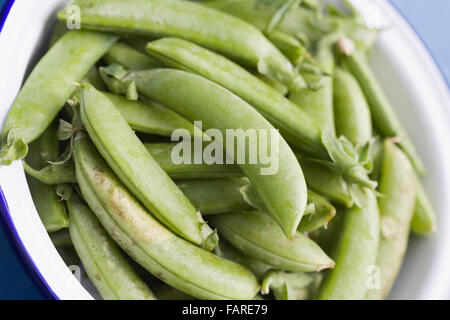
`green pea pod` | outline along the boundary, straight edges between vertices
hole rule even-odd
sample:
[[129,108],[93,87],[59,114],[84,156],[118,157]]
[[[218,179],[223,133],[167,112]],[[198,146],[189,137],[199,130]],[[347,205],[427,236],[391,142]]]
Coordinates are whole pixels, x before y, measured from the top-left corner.
[[267,294],[272,291],[276,300],[306,300],[309,295],[309,287],[314,281],[312,277],[304,273],[297,272],[295,273],[289,273],[281,271],[275,270],[271,270],[266,273],[262,282],[261,289],[262,294]]
[[215,234],[202,219],[193,206],[181,191],[157,163],[121,115],[109,98],[88,84],[83,84],[81,107],[81,119],[96,147],[114,171],[127,186],[140,200],[149,211],[153,214],[165,225],[173,231],[188,240],[196,244],[206,246],[211,249],[216,245]]
[[118,42],[113,45],[108,51],[103,58],[107,64],[117,63],[123,66],[128,69],[133,70],[143,70],[161,67],[163,66],[162,64],[145,54],[133,48],[122,42]]
[[[320,126],[305,112],[292,102],[238,65],[215,53],[184,40],[171,38],[166,38],[149,43],[147,49],[150,54],[170,66],[196,73],[210,80],[215,82],[236,94],[258,110],[267,120],[273,124],[290,143],[302,151],[324,160],[334,162],[336,169],[345,173],[349,179],[367,186],[373,186],[365,172],[361,172],[357,157],[347,153],[333,134],[334,121],[331,116],[330,131],[321,131]],[[146,77],[146,71],[134,76],[136,80],[142,86],[145,81],[137,79]],[[332,112],[332,92],[329,97]],[[197,91],[202,89],[198,86]]]
[[250,257],[237,250],[227,242],[222,239],[219,244],[215,249],[215,253],[220,256],[226,259],[230,260],[239,264],[249,269],[257,277],[260,282],[263,278],[267,271],[269,271],[273,267],[265,263],[256,259]]
[[314,121],[281,94],[235,63],[213,52],[182,39],[170,38],[165,38],[148,43],[147,52],[167,65],[180,69],[196,73],[228,89],[252,105],[286,136],[288,140],[303,150],[321,157],[326,157],[326,151],[321,147],[320,132]]
[[[229,15],[189,1],[143,0],[112,1],[108,0],[98,0],[94,2],[90,0],[76,0],[70,3],[79,7],[81,12],[81,25],[85,28],[97,30],[119,31],[141,35],[153,35],[158,34],[168,36],[182,37],[214,49],[239,60],[251,66],[257,67],[259,72],[270,76],[291,87],[295,81],[295,73],[291,64],[270,41],[268,41],[260,31],[248,23]],[[58,13],[58,17],[62,20],[70,19],[70,6],[69,8]]]
[[205,215],[219,214],[250,209],[251,207],[243,198],[240,192],[241,188],[250,182],[244,178],[231,178],[229,179],[187,180],[182,180],[177,182],[178,186],[189,199],[196,208]]
[[381,281],[379,288],[371,288],[367,294],[368,299],[383,299],[387,297],[391,289],[400,270],[405,253],[407,248],[411,222],[413,215],[416,193],[416,178],[414,170],[408,158],[392,141],[388,139],[384,143],[384,152],[383,165],[379,189],[383,196],[379,201],[379,205],[381,217],[381,224],[380,241],[376,265],[378,268],[378,274]]
[[[417,192],[416,196],[414,213],[411,225],[411,231],[419,235],[425,235],[432,233],[436,230],[436,214],[430,200],[428,195],[418,176],[416,179]],[[376,180],[380,180],[383,161],[383,143],[377,141],[372,149],[373,153],[372,156],[374,164],[374,169],[371,176]]]
[[[54,187],[43,183],[29,175],[27,175],[27,182],[37,211],[45,227],[48,232],[53,232],[69,227],[69,221],[66,212],[65,204],[59,199],[55,191]],[[30,151],[26,159],[29,163],[36,167],[40,167],[46,164],[46,159],[56,158],[58,155],[58,141],[56,135],[56,125],[51,125],[38,140],[30,144]]]
[[393,137],[401,139],[398,143],[402,150],[407,154],[416,170],[420,174],[424,174],[425,170],[424,166],[412,143],[406,135],[406,133],[398,118],[395,113],[394,109],[389,100],[370,67],[365,56],[361,52],[348,50],[341,41],[340,50],[343,52],[342,57],[342,61],[345,67],[349,69],[358,81],[365,95],[371,111],[373,120],[377,130],[384,137]]
[[417,184],[417,193],[415,202],[415,206],[413,218],[411,224],[411,230],[415,233],[419,235],[425,235],[434,232],[436,229],[436,214],[434,210],[430,200],[424,188],[418,179]]
[[217,256],[178,237],[157,222],[131,194],[107,166],[97,153],[93,145],[85,139],[75,141],[75,159],[77,167],[77,178],[84,197],[108,233],[124,251],[149,272],[169,285],[194,297],[201,299],[252,299],[260,288],[253,274],[245,268]]
[[70,227],[70,235],[76,250],[90,279],[98,290],[101,296],[106,300],[155,300],[154,295],[144,282],[138,276],[129,263],[126,257],[114,241],[110,237],[87,205],[84,204],[79,197],[74,195],[67,203],[70,215],[71,222]]
[[12,106],[0,135],[0,164],[7,165],[13,161],[25,157],[28,151],[27,144],[32,142],[40,136],[51,123],[75,89],[74,82],[80,81],[92,66],[109,48],[117,40],[116,36],[101,33],[82,31],[71,31],[64,35],[46,54],[39,62],[26,81]]
[[273,219],[265,213],[260,211],[248,212],[219,215],[215,215],[208,218],[213,225],[217,228],[221,236],[239,250],[251,257],[259,260],[274,267],[282,270],[298,272],[316,272],[325,269],[334,267],[334,262],[321,250],[319,246],[303,234],[296,232],[295,239],[290,240],[285,237],[280,227],[275,224]]
[[174,164],[172,160],[172,153],[176,151],[176,147],[179,143],[152,143],[144,145],[165,172],[173,179],[211,179],[220,178],[239,177],[243,176],[242,170],[237,166],[233,164],[195,164],[193,160],[189,163]]
[[337,242],[332,250],[336,265],[334,269],[327,272],[318,293],[317,298],[323,300],[360,300],[365,298],[370,267],[374,265],[376,261],[380,227],[379,214],[376,196],[372,190],[365,189],[365,199],[362,208],[355,206],[344,213],[344,217],[337,236]]
[[[138,72],[134,75],[138,89],[146,96],[173,110],[189,120],[201,120],[204,129],[213,129],[220,147],[225,149],[225,153],[235,159],[238,148],[245,152],[246,157],[239,166],[257,189],[269,212],[282,228],[288,238],[293,237],[304,212],[307,201],[307,190],[302,171],[294,154],[288,145],[275,128],[254,109],[244,101],[227,90],[208,80],[197,75],[178,70],[168,69],[156,69],[151,71]],[[254,165],[246,162],[247,157],[253,156],[249,151],[261,149],[261,143],[265,145],[266,150],[272,150],[270,167],[262,161],[261,157],[257,157]],[[257,138],[244,146],[239,146],[234,142],[246,136],[249,132]],[[235,130],[231,136],[228,130]],[[204,133],[209,136],[208,130]]]
[[335,119],[337,134],[345,136],[348,139],[354,144],[363,145],[370,141],[372,137],[372,121],[368,104],[362,91],[358,83],[351,73],[339,68],[335,69],[334,84],[334,97]]

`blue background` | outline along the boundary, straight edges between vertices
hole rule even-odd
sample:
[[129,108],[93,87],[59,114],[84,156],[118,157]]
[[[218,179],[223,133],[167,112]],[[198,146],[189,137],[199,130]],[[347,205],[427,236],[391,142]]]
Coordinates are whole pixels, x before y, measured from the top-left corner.
[[[448,32],[450,32],[450,21],[449,17],[450,9],[450,0],[392,0],[392,2],[406,18],[416,30],[432,53],[446,78],[448,82],[450,78],[450,43],[448,40]],[[4,224],[1,221],[0,226],[0,299],[45,299],[44,295],[33,281],[24,267],[16,253],[6,233]],[[0,8],[2,8],[6,0],[0,0]]]

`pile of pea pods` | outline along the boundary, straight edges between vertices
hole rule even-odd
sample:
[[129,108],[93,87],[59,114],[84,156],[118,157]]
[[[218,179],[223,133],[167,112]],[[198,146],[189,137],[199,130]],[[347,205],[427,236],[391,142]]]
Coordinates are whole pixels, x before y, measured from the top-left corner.
[[[420,181],[424,167],[369,64],[370,52],[380,30],[371,29],[347,0],[340,6],[325,5],[320,0],[217,0],[196,1],[170,0],[73,0],[59,14],[48,50],[30,74],[14,102],[0,135],[0,165],[23,159],[30,191],[42,221],[66,264],[81,264],[103,299],[266,299],[289,300],[324,299],[386,299],[402,265],[410,232],[420,235],[432,233],[436,227],[435,214]],[[229,129],[275,130],[279,151],[279,171],[269,175],[261,174],[262,164],[228,163],[175,163],[171,156],[178,143],[170,140],[174,131],[183,129],[195,138],[212,129],[223,134]],[[235,151],[226,144],[223,157]],[[200,121],[202,129],[193,124]]]

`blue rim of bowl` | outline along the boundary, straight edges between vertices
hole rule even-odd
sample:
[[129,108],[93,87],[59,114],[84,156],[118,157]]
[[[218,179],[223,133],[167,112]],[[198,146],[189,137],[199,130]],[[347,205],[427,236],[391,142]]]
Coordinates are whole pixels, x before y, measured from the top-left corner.
[[[35,264],[33,260],[26,250],[24,244],[22,242],[13,222],[4,193],[0,185],[0,212],[1,212],[8,230],[9,235],[18,253],[30,274],[39,286],[45,295],[53,299],[59,300],[59,298],[46,281]],[[440,72],[442,78],[449,88],[449,79],[446,78],[442,69],[436,58],[434,56],[424,40],[413,26],[412,24],[405,16],[395,5],[392,0],[388,0],[392,7],[399,13],[423,44],[429,55],[434,62]],[[7,0],[0,14],[0,32],[2,31],[4,24],[13,5],[16,0]]]
[[[0,211],[2,214],[4,224],[5,224],[7,233],[15,249],[26,269],[32,278],[46,297],[56,300],[59,300],[59,298],[46,281],[26,249],[19,235],[12,219],[8,204],[0,185]],[[0,32],[1,32],[11,9],[15,1],[13,0],[7,0],[0,13]]]

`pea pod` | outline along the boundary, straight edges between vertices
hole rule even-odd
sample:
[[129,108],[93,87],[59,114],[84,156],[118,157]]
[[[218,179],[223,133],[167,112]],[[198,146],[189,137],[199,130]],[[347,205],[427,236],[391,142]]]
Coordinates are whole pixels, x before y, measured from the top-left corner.
[[176,236],[156,221],[130,193],[102,160],[91,143],[85,139],[75,141],[75,160],[77,167],[77,176],[81,190],[85,199],[108,233],[125,252],[152,274],[171,286],[192,296],[202,299],[252,299],[256,294],[259,288],[256,278],[250,271],[239,265],[219,257]]
[[[369,181],[366,172],[359,166],[358,159],[344,151],[339,141],[335,138],[333,130],[334,124],[332,116],[328,130],[321,130],[320,126],[305,112],[278,92],[258,79],[236,64],[221,56],[187,41],[179,39],[168,38],[151,42],[147,47],[148,52],[168,65],[196,73],[223,86],[242,98],[255,108],[270,122],[279,129],[284,138],[303,152],[310,154],[315,158],[319,158],[334,164],[335,169],[344,173],[351,180],[373,188],[373,182]],[[332,95],[330,91],[331,110],[332,115]]]
[[[173,110],[189,120],[201,120],[205,130],[214,129],[220,133],[215,138],[221,142],[226,154],[232,156],[235,160],[238,147],[235,140],[246,135],[246,131],[254,134],[257,139],[250,143],[265,143],[265,148],[273,151],[272,158],[276,160],[270,164],[277,166],[269,169],[258,157],[253,165],[244,160],[239,166],[257,189],[269,212],[282,228],[288,238],[292,238],[295,233],[304,212],[307,200],[307,191],[302,171],[294,154],[287,143],[267,120],[262,117],[259,113],[244,101],[227,90],[200,76],[178,70],[168,69],[156,69],[151,71],[138,72],[134,75],[138,89],[146,96]],[[246,142],[242,149],[247,157],[251,148]],[[227,131],[240,129],[235,134],[227,137]],[[209,131],[204,131],[207,136]]]
[[155,298],[153,294],[147,286],[139,277],[130,265],[125,256],[119,248],[109,236],[88,206],[83,203],[79,197],[74,195],[68,202],[68,207],[71,219],[70,230],[70,234],[75,248],[90,279],[98,290],[104,300],[154,300]]
[[307,272],[318,271],[334,267],[334,262],[321,250],[319,246],[303,234],[296,232],[294,240],[289,240],[283,235],[283,231],[276,225],[271,217],[265,213],[260,211],[248,212],[209,216],[210,221],[218,230],[220,235],[237,249],[251,257],[282,270],[298,272]]
[[[66,212],[65,204],[61,201],[56,194],[54,187],[43,183],[31,176],[27,174],[27,181],[35,206],[42,221],[45,227],[48,232],[54,232],[69,227],[69,221]],[[45,159],[50,159],[58,157],[58,142],[56,134],[56,125],[51,125],[38,140],[30,144],[30,151],[26,159],[31,165],[38,167],[44,166],[46,162]]]
[[128,69],[135,70],[143,70],[155,68],[162,67],[162,64],[143,53],[133,48],[122,42],[117,42],[110,48],[103,58],[108,64],[118,63]]
[[181,191],[156,162],[138,138],[109,98],[88,84],[83,84],[81,107],[81,116],[82,122],[94,143],[99,151],[114,171],[127,186],[140,200],[149,211],[153,214],[165,225],[173,231],[188,240],[196,244],[205,246],[211,249],[216,245],[215,235]]
[[366,97],[368,103],[370,107],[374,123],[379,133],[384,137],[393,137],[400,138],[398,144],[410,159],[414,167],[419,174],[424,174],[425,170],[424,166],[412,143],[406,135],[406,133],[397,116],[392,105],[368,64],[366,57],[360,52],[356,51],[352,51],[345,47],[345,40],[342,40],[339,47],[342,52],[342,59],[343,63],[352,73],[358,81]]
[[[260,31],[246,22],[216,10],[211,9],[189,1],[141,0],[114,1],[106,0],[98,0],[94,2],[87,0],[75,0],[71,4],[79,7],[82,15],[81,24],[83,28],[98,30],[118,31],[142,35],[153,35],[158,34],[168,36],[182,37],[214,49],[242,61],[251,66],[257,67],[260,72],[291,86],[295,80],[295,74],[291,64],[270,41],[268,41]],[[70,8],[58,13],[58,17],[63,20],[70,19]]]
[[[434,232],[436,229],[436,214],[427,193],[420,180],[419,177],[416,177],[416,185],[417,187],[414,213],[411,225],[411,231],[419,235],[425,235]],[[383,143],[377,141],[372,149],[372,156],[374,164],[374,169],[372,173],[373,179],[379,180],[381,175],[383,159]]]
[[407,156],[390,140],[384,141],[384,152],[382,170],[379,191],[384,195],[379,201],[379,205],[381,217],[381,223],[380,242],[376,264],[379,269],[379,274],[381,281],[381,288],[369,290],[367,296],[370,299],[383,299],[387,297],[400,270],[407,247],[411,222],[413,215],[416,193],[416,179],[414,170]]
[[222,56],[184,40],[173,38],[165,38],[148,43],[147,52],[167,65],[196,73],[228,89],[252,105],[286,136],[290,141],[303,150],[321,157],[326,157],[326,151],[321,149],[320,132],[314,121],[282,95],[238,65]]
[[0,135],[0,164],[7,165],[13,161],[25,157],[28,151],[27,144],[32,142],[38,138],[52,122],[67,100],[76,88],[73,82],[80,81],[92,66],[109,48],[117,40],[116,36],[100,33],[84,31],[72,31],[64,35],[47,53],[39,62],[26,81],[12,106]]
[[375,264],[377,257],[380,227],[379,214],[376,196],[373,191],[366,189],[364,193],[363,207],[360,208],[356,206],[346,211],[337,237],[337,242],[332,250],[336,265],[334,269],[327,272],[319,290],[317,298],[323,300],[360,300],[365,298],[367,287],[367,281],[369,274],[369,268]]
[[372,138],[372,121],[368,104],[362,91],[358,83],[351,73],[339,68],[335,69],[334,84],[334,98],[335,118],[337,134],[342,135],[349,139],[353,144],[364,145]]

